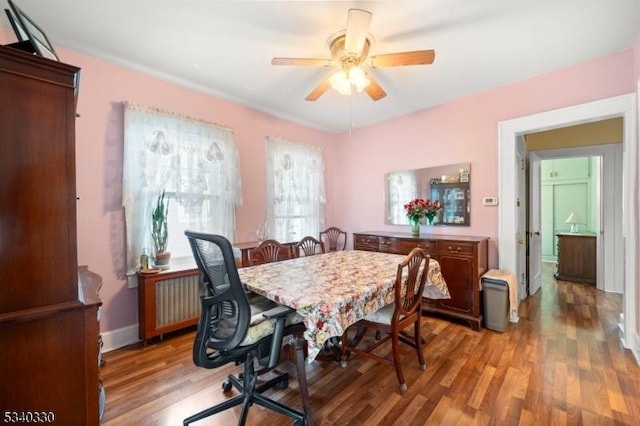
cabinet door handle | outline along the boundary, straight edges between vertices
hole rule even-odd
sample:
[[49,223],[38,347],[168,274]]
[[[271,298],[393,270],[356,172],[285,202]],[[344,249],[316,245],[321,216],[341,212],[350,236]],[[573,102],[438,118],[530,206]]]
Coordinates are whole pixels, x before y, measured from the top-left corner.
[[456,247],[455,251],[450,245],[448,248],[449,251],[453,251],[460,252],[461,248],[459,247],[460,246]]

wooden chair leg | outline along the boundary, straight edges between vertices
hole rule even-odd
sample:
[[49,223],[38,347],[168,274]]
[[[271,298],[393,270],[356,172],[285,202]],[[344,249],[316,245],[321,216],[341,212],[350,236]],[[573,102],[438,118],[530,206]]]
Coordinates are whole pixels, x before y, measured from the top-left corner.
[[407,386],[404,379],[399,352],[399,341],[398,334],[394,332],[391,337],[392,345],[392,351],[396,373],[397,378],[400,385],[400,389],[401,393],[407,392]]
[[419,318],[415,323],[414,330],[414,336],[415,340],[414,344],[416,349],[419,362],[420,366],[420,369],[424,371],[426,369],[426,365],[422,351],[422,347],[423,339],[421,335],[421,326]]
[[347,328],[341,337],[341,357],[340,362],[341,368],[346,368],[347,364],[347,360],[349,353],[348,349],[349,343],[348,332],[348,328]]

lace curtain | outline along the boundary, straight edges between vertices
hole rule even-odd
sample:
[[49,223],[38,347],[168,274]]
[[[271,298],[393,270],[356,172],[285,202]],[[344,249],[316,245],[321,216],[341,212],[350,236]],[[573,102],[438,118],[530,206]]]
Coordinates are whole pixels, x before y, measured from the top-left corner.
[[387,175],[387,180],[389,201],[388,203],[390,207],[389,215],[392,223],[397,224],[408,224],[409,222],[406,216],[406,212],[403,205],[418,197],[417,180],[414,171],[402,171],[400,172],[392,172]]
[[326,204],[324,178],[324,164],[321,150],[315,147],[304,145],[273,137],[266,137],[267,207],[267,222],[270,230],[269,237],[284,242],[296,241],[307,235],[318,236],[320,230],[324,228],[324,204]]
[[192,255],[187,240],[183,233],[185,229],[221,234],[233,241],[235,236],[235,206],[242,204],[238,156],[234,133],[231,129],[128,103],[125,107],[124,124],[123,198],[127,236],[127,274],[135,273],[138,266],[140,254],[145,247],[152,251],[152,243],[150,233],[151,211],[159,194],[164,190],[169,198],[169,237],[168,246],[173,258]]

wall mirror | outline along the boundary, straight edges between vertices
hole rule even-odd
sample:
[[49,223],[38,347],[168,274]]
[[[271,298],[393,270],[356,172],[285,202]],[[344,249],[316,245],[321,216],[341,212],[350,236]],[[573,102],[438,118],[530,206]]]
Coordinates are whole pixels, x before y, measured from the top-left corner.
[[470,163],[459,163],[426,168],[390,172],[385,174],[385,224],[404,225],[409,225],[403,205],[415,198],[429,199],[433,201],[439,200],[443,208],[436,217],[433,225],[470,226]]

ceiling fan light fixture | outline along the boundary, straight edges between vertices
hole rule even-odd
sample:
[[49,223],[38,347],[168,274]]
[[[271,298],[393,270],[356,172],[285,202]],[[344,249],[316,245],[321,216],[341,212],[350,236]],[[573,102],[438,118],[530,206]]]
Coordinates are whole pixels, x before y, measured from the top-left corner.
[[370,81],[367,77],[365,72],[361,68],[354,66],[349,69],[349,80],[351,84],[355,87],[358,93],[362,92],[365,88],[369,86]]
[[351,95],[351,84],[347,76],[347,72],[342,70],[335,73],[330,77],[329,81],[332,87],[339,93],[345,95]]
[[330,77],[329,81],[332,87],[339,93],[345,95],[350,95],[352,92],[352,85],[358,93],[362,92],[371,83],[365,72],[360,68],[356,66],[353,66],[348,69],[339,71],[335,73]]

